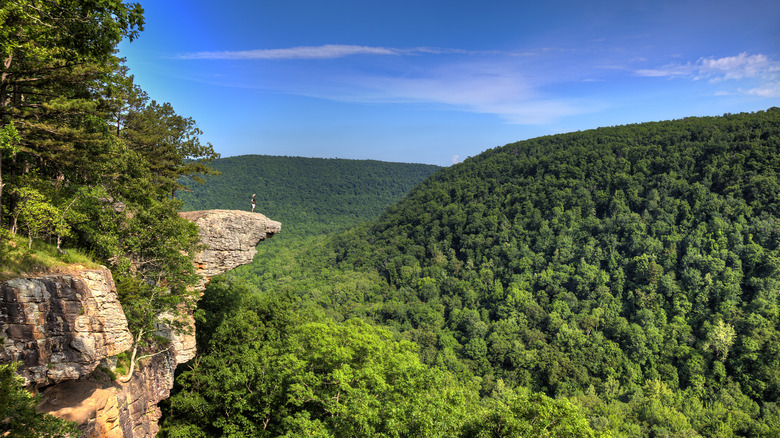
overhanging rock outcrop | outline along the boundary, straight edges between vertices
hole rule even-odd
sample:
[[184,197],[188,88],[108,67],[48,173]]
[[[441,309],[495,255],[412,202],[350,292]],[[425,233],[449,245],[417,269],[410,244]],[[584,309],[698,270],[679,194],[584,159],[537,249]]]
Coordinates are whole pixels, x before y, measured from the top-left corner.
[[269,219],[261,214],[235,210],[204,210],[179,213],[182,217],[191,221],[198,225],[202,243],[208,248],[195,257],[196,270],[202,279],[201,288],[205,285],[211,277],[235,268],[241,265],[250,263],[257,252],[256,247],[259,242],[268,238],[281,231],[281,223]]
[[[201,277],[197,289],[202,292],[211,277],[231,270],[241,265],[250,263],[257,252],[256,246],[262,241],[281,231],[281,223],[269,219],[261,214],[235,210],[200,210],[202,211],[181,212],[180,216],[198,225],[201,242],[206,248],[194,258],[196,273]],[[186,363],[196,355],[196,342],[194,334],[176,333],[165,322],[172,315],[164,314],[159,317],[158,333],[171,339],[176,364]],[[194,329],[194,322],[191,318],[190,324]]]
[[[200,241],[205,247],[204,251],[196,255],[194,262],[197,274],[202,278],[196,289],[203,291],[208,280],[214,276],[251,262],[257,251],[255,247],[262,241],[281,231],[281,224],[261,214],[232,210],[204,210],[189,212],[181,212],[180,216],[195,223],[199,228]],[[165,321],[171,315],[163,314],[158,316],[158,333],[171,339],[172,349],[164,354],[155,356],[147,366],[140,368],[124,386],[116,404],[120,407],[118,418],[123,419],[129,417],[130,422],[124,420],[116,422],[123,430],[122,437],[148,437],[156,435],[158,420],[161,414],[156,403],[169,397],[170,390],[173,386],[173,375],[177,366],[192,359],[197,352],[194,332],[194,319],[189,315],[189,324],[193,331],[189,333],[177,333],[169,328]],[[94,432],[90,436],[106,436],[104,431],[111,431],[112,423],[102,424],[99,419],[113,417],[98,410],[94,424]],[[135,400],[123,409],[122,398]]]

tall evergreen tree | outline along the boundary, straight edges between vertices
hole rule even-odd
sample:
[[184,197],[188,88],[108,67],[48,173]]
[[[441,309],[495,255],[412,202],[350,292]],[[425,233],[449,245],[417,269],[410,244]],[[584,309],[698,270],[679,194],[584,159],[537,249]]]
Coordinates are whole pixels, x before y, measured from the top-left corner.
[[101,138],[102,124],[98,116],[101,103],[94,89],[118,64],[116,45],[125,37],[133,40],[143,28],[143,9],[136,3],[125,3],[120,0],[94,1],[66,0],[8,0],[0,4],[0,129],[6,129],[12,122],[19,134],[19,156],[11,151],[12,166],[0,162],[0,172],[9,170],[19,178],[34,168],[38,178],[63,179],[66,175],[86,177],[83,166],[95,161],[93,155],[101,147],[105,148],[105,140]]

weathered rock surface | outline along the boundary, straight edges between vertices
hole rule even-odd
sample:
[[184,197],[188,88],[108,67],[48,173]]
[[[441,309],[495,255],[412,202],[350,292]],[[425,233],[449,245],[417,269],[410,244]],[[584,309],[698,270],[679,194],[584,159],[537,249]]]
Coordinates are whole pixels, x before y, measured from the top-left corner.
[[53,386],[45,391],[39,410],[78,423],[83,437],[89,438],[108,437],[154,437],[159,430],[157,423],[162,414],[157,404],[168,397],[173,386],[175,363],[171,354],[165,353],[153,357],[134,373],[133,378],[125,383],[114,382],[107,379],[84,379],[69,381]]
[[155,324],[158,335],[170,339],[171,342],[169,350],[177,364],[185,363],[196,356],[196,352],[195,323],[193,315],[189,313],[185,314],[184,318],[188,331],[181,332],[171,329],[172,324],[168,321],[174,320],[174,316],[169,312],[165,312],[158,315],[158,319]]
[[[269,219],[261,214],[235,210],[200,210],[202,211],[183,212],[179,215],[193,222],[199,227],[199,236],[206,249],[195,257],[194,261],[197,273],[202,278],[196,289],[203,291],[210,278],[214,276],[251,262],[257,251],[256,246],[262,241],[281,231],[281,223]],[[196,355],[196,342],[194,334],[194,319],[189,322],[191,333],[177,333],[169,329],[165,322],[171,315],[161,314],[157,325],[158,333],[171,339],[173,353],[178,364],[185,363]]]
[[201,210],[203,211],[181,212],[181,216],[199,225],[202,243],[206,245],[207,249],[195,258],[197,272],[203,279],[202,287],[213,276],[251,262],[257,252],[256,247],[259,242],[268,238],[281,231],[281,223],[269,219],[262,214],[233,210]]
[[117,297],[115,287],[110,271],[106,268],[95,270],[82,270],[75,273],[11,279],[0,284],[0,362],[5,363],[16,361],[22,362],[19,371],[29,384],[40,386],[80,378],[91,374],[104,358],[114,356],[129,349],[132,344],[132,338],[127,325],[127,321]]
[[[75,273],[8,280],[0,285],[0,363],[21,360],[20,372],[30,384],[40,387],[54,384],[46,389],[39,410],[79,422],[84,437],[153,437],[158,431],[157,422],[162,414],[156,404],[169,396],[176,367],[195,356],[195,334],[173,333],[165,323],[166,315],[159,315],[158,332],[172,338],[172,347],[167,351],[143,360],[128,382],[112,381],[95,370],[101,362],[131,348],[132,341],[125,316],[118,301],[110,270],[97,270],[80,270]],[[204,288],[210,277],[250,262],[256,253],[255,245],[281,231],[281,224],[260,214],[240,211],[208,210],[180,214],[199,225],[201,240],[208,248],[195,259],[196,269],[203,279],[198,288]]]

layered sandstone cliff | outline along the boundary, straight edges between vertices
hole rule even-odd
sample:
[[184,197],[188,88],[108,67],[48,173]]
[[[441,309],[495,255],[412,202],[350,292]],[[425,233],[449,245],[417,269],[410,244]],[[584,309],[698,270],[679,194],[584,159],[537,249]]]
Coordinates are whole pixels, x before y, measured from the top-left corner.
[[[166,315],[160,315],[159,333],[172,338],[171,348],[144,361],[127,382],[112,381],[103,370],[112,368],[112,357],[131,348],[132,342],[126,319],[119,303],[111,274],[107,269],[94,270],[76,270],[72,273],[13,279],[0,284],[0,362],[21,361],[20,372],[30,385],[45,391],[40,409],[79,423],[85,437],[150,437],[156,434],[160,411],[156,404],[170,395],[175,367],[195,356],[194,334],[176,334],[165,325]],[[210,277],[250,262],[256,253],[255,245],[279,232],[282,225],[258,213],[220,210],[181,213],[183,217],[199,225],[201,239],[207,249],[196,258],[196,269],[203,279],[199,287],[203,288]]]
[[125,316],[117,297],[113,280],[109,271],[105,268],[96,270],[82,270],[69,274],[49,275],[31,278],[15,278],[0,284],[0,362],[5,363],[16,361],[21,362],[20,373],[30,385],[42,386],[80,378],[90,375],[102,360],[128,350],[133,344]]

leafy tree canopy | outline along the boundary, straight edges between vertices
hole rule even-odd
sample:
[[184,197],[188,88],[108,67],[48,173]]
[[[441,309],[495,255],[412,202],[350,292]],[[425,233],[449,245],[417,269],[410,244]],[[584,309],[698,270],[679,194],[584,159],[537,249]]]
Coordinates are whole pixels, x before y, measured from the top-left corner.
[[[176,380],[180,387],[170,399],[162,429],[162,436],[385,436],[392,437],[415,436],[445,437],[470,436],[538,436],[536,432],[549,431],[548,436],[595,436],[586,421],[570,403],[554,401],[542,395],[518,396],[510,391],[483,404],[479,397],[476,380],[460,381],[451,373],[420,363],[416,345],[408,341],[394,339],[392,333],[358,319],[351,319],[342,323],[314,318],[300,307],[298,300],[287,294],[257,293],[241,283],[218,278],[209,284],[203,300],[198,328],[199,356]],[[490,435],[483,435],[483,419],[495,424]],[[502,411],[497,417],[491,414],[495,410]],[[509,422],[513,425],[505,429],[503,422]]]
[[257,211],[283,223],[284,232],[260,247],[276,246],[278,241],[316,236],[346,229],[357,224],[377,218],[387,207],[398,201],[414,187],[440,168],[432,165],[382,162],[378,161],[249,155],[216,159],[210,165],[221,174],[206,177],[206,185],[192,184],[189,191],[176,194],[184,203],[184,210],[219,209],[249,210],[252,193],[257,195]]
[[296,294],[309,313],[341,322],[357,317],[388,328],[399,337],[418,343],[421,362],[453,372],[459,379],[480,378],[480,396],[489,397],[501,384],[566,399],[586,410],[589,423],[596,431],[632,436],[752,436],[778,433],[776,401],[780,395],[780,298],[779,294],[780,226],[780,108],[765,111],[605,128],[528,140],[496,148],[432,175],[376,220],[336,236],[259,259],[231,274],[263,290]]

